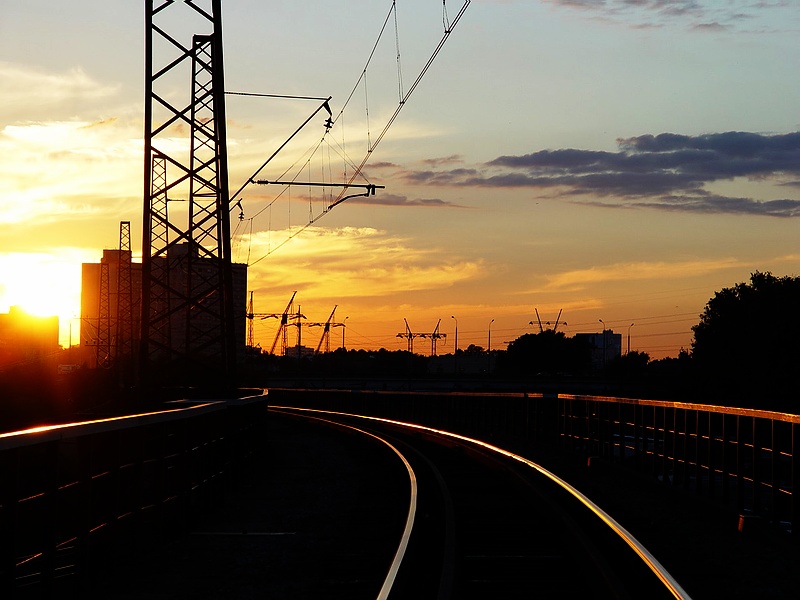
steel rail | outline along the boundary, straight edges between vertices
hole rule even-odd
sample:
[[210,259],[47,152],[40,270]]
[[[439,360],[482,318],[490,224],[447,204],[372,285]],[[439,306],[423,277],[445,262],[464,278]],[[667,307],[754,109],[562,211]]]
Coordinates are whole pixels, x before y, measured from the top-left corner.
[[[389,447],[402,461],[409,475],[410,493],[409,508],[403,532],[392,562],[376,600],[387,600],[390,594],[406,552],[414,524],[416,514],[418,487],[415,472],[406,458],[395,446],[385,439],[368,431],[349,425],[319,417],[305,416],[306,418],[322,422],[339,427],[349,429],[373,438]],[[295,412],[279,410],[284,407],[270,407],[270,411],[281,414],[297,416]]]
[[570,494],[606,524],[633,550],[677,600],[691,600],[690,596],[674,578],[648,550],[629,532],[611,516],[575,487],[540,465],[526,458],[483,441],[458,434],[421,425],[376,417],[340,412],[284,406],[270,406],[269,410],[284,411],[295,411],[326,414],[384,423],[439,435],[479,446],[492,452],[498,453],[528,466],[547,478]]

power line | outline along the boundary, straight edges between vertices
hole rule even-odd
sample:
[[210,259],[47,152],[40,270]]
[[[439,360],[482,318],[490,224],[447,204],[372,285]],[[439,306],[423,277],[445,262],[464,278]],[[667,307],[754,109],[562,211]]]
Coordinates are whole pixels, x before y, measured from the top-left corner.
[[[431,66],[472,0],[465,0],[457,14],[452,20],[446,19],[447,24],[442,37],[425,64],[420,71],[412,84],[404,94],[402,88],[402,75],[400,68],[399,34],[395,22],[395,41],[396,45],[400,98],[394,112],[388,120],[373,143],[368,140],[367,151],[360,164],[351,163],[355,168],[351,175],[345,177],[347,185],[351,185],[359,177],[363,177],[362,171],[375,149],[380,143],[419,84]],[[326,131],[319,143],[315,147],[315,152],[327,137],[332,127],[342,119],[344,112],[361,83],[366,81],[367,72],[371,64],[389,22],[394,13],[396,20],[396,1],[393,2],[363,69],[346,101],[335,118],[329,118],[326,124]],[[273,253],[327,214],[331,209],[348,198],[345,187],[336,197],[321,213],[310,218],[306,224],[301,226],[284,240],[250,265],[254,265]],[[244,186],[231,197],[236,198]],[[265,162],[259,171],[265,167]]]

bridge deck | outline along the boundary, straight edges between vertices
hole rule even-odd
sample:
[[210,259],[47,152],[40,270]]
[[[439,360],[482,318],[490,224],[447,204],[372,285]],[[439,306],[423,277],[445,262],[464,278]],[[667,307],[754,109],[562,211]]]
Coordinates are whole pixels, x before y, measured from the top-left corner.
[[[230,494],[223,505],[192,525],[190,533],[154,551],[137,564],[120,565],[95,585],[96,596],[125,600],[163,598],[337,598],[331,556],[342,555],[342,539],[356,542],[347,527],[373,505],[363,493],[363,473],[338,441],[336,432],[309,427],[274,415],[268,420],[258,452],[261,458],[250,482]],[[762,523],[753,524],[743,536],[736,529],[736,515],[720,513],[720,507],[600,461],[587,470],[582,459],[550,454],[532,457],[583,490],[643,542],[694,598],[795,598],[800,586],[800,549]],[[352,556],[352,562],[364,561],[371,551],[367,542],[363,556]]]
[[[384,521],[374,507],[380,505],[369,488],[363,469],[353,460],[351,449],[341,444],[335,431],[309,427],[281,418],[270,418],[263,433],[251,481],[233,490],[221,506],[191,525],[189,533],[144,557],[136,564],[120,565],[95,585],[93,596],[124,600],[163,598],[237,598],[336,598],[339,577],[337,561],[352,545],[373,546],[366,537],[378,526],[375,522],[356,526],[365,519]],[[382,581],[369,581],[371,565],[361,556],[362,569],[357,573],[349,572],[347,576],[363,577],[369,588],[379,589]],[[352,598],[352,587],[344,597]]]

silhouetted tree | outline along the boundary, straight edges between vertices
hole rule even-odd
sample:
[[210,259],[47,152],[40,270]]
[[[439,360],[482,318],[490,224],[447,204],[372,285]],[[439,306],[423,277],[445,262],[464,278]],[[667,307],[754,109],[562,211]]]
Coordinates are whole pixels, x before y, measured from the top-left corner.
[[800,277],[776,277],[769,273],[756,272],[751,274],[750,283],[740,283],[715,293],[707,304],[698,324],[693,329],[692,357],[699,376],[710,393],[723,400],[730,399],[734,404],[785,410],[791,406],[785,399],[791,393],[796,396],[797,370],[800,358]]
[[627,377],[639,376],[644,374],[650,359],[649,353],[638,351],[631,351],[614,358],[608,366],[607,371],[611,374]]
[[555,332],[551,330],[546,330],[537,334],[524,334],[509,344],[498,368],[504,373],[511,375],[526,375],[567,373],[572,374],[581,373],[587,370],[590,360],[590,348],[582,341],[576,338],[568,338],[561,332]]
[[480,354],[484,352],[485,350],[482,346],[473,344],[470,344],[464,351],[465,353],[470,354]]

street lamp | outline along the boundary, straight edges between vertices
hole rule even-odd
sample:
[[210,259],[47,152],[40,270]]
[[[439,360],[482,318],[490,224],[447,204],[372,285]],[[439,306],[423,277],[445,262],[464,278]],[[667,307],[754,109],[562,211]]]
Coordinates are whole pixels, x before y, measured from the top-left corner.
[[630,336],[631,328],[634,324],[635,323],[631,323],[628,327],[627,342],[627,350],[626,355],[630,353]]
[[600,321],[603,326],[602,332],[603,346],[603,366],[605,369],[606,361],[606,354],[607,356],[606,347],[607,347],[606,340],[606,327],[605,322],[601,319],[598,320]]
[[458,321],[456,317],[455,316],[451,316],[451,318],[455,320],[455,345],[454,354],[457,352],[458,348]]
[[491,326],[495,319],[492,319],[489,324],[488,329],[488,352],[491,352]]
[[350,316],[346,316],[342,323],[342,350],[346,350],[345,344],[345,340],[346,322],[349,317]]

